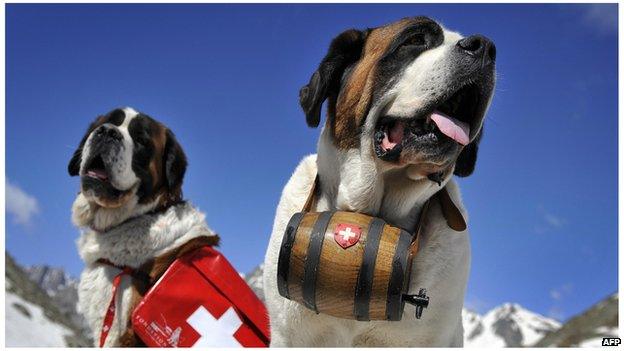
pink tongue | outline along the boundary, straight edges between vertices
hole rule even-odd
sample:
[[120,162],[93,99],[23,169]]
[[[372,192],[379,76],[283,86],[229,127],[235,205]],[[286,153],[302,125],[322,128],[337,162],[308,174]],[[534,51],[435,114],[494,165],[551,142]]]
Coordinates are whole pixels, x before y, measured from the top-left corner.
[[401,143],[404,135],[404,124],[400,121],[396,121],[392,128],[389,129],[386,133],[386,135],[382,141],[382,145],[383,149],[387,151],[393,149],[397,144]]
[[89,170],[88,172],[87,170],[87,175],[91,177],[103,180],[109,179],[107,173],[103,170]]
[[457,142],[462,145],[467,145],[469,142],[469,138],[470,128],[469,124],[458,120],[452,117],[446,115],[436,110],[432,113],[431,118],[443,134],[444,134]]

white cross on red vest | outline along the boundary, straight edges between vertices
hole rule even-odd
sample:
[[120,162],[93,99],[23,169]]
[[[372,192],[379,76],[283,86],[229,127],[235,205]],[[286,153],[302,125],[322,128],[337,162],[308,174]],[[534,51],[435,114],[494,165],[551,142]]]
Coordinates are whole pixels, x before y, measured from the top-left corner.
[[232,307],[228,308],[224,314],[219,318],[215,318],[205,307],[201,306],[187,319],[187,323],[201,336],[192,347],[240,347],[242,346],[234,336],[234,335],[243,323]]

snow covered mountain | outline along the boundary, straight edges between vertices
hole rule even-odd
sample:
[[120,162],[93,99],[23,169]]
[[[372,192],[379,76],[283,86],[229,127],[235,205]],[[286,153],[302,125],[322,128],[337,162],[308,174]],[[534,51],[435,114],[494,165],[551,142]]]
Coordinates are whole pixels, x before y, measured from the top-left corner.
[[264,301],[263,284],[263,272],[264,264],[260,264],[259,266],[254,269],[251,273],[243,275],[243,277],[251,288],[262,301]]
[[572,318],[561,328],[555,332],[546,336],[535,346],[542,347],[602,347],[602,337],[618,337],[618,294],[613,294],[604,300],[593,306],[584,312]]
[[82,328],[74,322],[72,313],[61,309],[53,297],[36,284],[22,268],[16,264],[11,255],[5,254],[5,344],[9,347],[18,347],[23,346],[40,347],[88,346],[93,345],[83,332]]
[[69,318],[80,330],[83,335],[90,336],[91,332],[83,316],[77,312],[77,307],[78,295],[77,291],[78,287],[78,280],[71,277],[61,268],[44,265],[37,265],[24,268],[24,271],[28,274],[29,278],[45,291],[50,296],[57,308]]
[[34,282],[47,292],[51,296],[55,296],[57,292],[66,290],[66,287],[77,286],[77,281],[73,279],[61,268],[57,268],[44,265],[34,265],[36,266],[25,267],[24,270]]
[[475,347],[520,347],[533,345],[549,333],[559,329],[561,325],[559,322],[528,310],[517,304],[507,303],[488,311],[485,315],[481,316],[474,312],[464,309],[462,316],[464,323],[464,346]]

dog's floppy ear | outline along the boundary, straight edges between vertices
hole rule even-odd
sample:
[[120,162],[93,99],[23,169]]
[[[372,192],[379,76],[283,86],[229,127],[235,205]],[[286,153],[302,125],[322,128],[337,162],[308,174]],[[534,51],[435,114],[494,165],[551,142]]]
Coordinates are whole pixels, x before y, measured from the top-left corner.
[[92,122],[89,126],[78,147],[74,152],[72,157],[69,162],[68,167],[68,172],[70,176],[76,176],[79,174],[81,161],[82,161],[82,154],[83,148],[90,134],[95,130],[102,120],[103,116],[99,116],[94,122]]
[[187,158],[181,146],[178,142],[171,130],[167,129],[166,134],[166,142],[164,150],[164,172],[166,183],[169,189],[174,189],[180,187],[182,184],[187,165]]
[[324,101],[331,95],[337,93],[342,75],[346,68],[360,58],[368,32],[354,29],[350,29],[342,33],[332,40],[328,52],[320,64],[317,70],[312,76],[309,83],[300,89],[299,96],[300,104],[306,115],[306,120],[309,127],[317,127],[320,122],[321,107]]
[[474,170],[477,158],[478,146],[482,137],[483,131],[482,129],[475,139],[470,143],[463,148],[459,155],[455,165],[454,174],[460,177],[466,177],[472,174]]
[[81,159],[82,151],[84,144],[84,140],[75,151],[73,155],[69,162],[68,167],[68,172],[70,176],[76,176],[79,174],[80,168]]

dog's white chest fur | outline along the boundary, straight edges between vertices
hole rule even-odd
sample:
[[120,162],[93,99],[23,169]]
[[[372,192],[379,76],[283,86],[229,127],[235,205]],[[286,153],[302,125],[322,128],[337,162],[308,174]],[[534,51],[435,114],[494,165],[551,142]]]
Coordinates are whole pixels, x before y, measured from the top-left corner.
[[[418,292],[418,288],[426,288],[431,299],[429,307],[425,310],[421,319],[415,320],[414,307],[406,305],[402,321],[398,322],[377,321],[361,322],[314,313],[303,306],[280,296],[277,290],[277,260],[284,229],[292,214],[301,210],[317,172],[317,156],[309,156],[302,161],[285,187],[278,206],[272,234],[265,260],[264,283],[266,301],[271,320],[272,346],[391,346],[402,347],[425,346],[461,346],[463,342],[463,331],[461,313],[470,261],[470,249],[467,231],[459,233],[449,229],[437,203],[431,207],[421,241],[421,247],[413,263],[410,281],[410,293]],[[403,224],[415,222],[414,215],[410,210],[402,214],[399,206],[396,213],[388,213],[387,205],[380,209],[382,218],[396,217],[391,222]],[[457,186],[452,180],[445,184],[452,199],[465,216]],[[320,211],[328,207],[329,199],[318,203]]]
[[[112,280],[120,271],[116,268],[100,264],[95,261],[101,258],[107,259],[116,265],[136,268],[151,259],[167,252],[197,237],[215,235],[207,226],[203,215],[188,202],[172,207],[161,213],[144,215],[129,221],[105,233],[99,233],[89,230],[83,233],[77,242],[80,255],[86,265],[81,275],[78,292],[79,298],[78,306],[80,311],[86,318],[93,332],[94,342],[98,345],[104,317],[112,295]],[[105,346],[115,346],[119,338],[126,330],[131,312],[128,307],[131,301],[131,278],[125,275],[117,291],[116,312]]]

